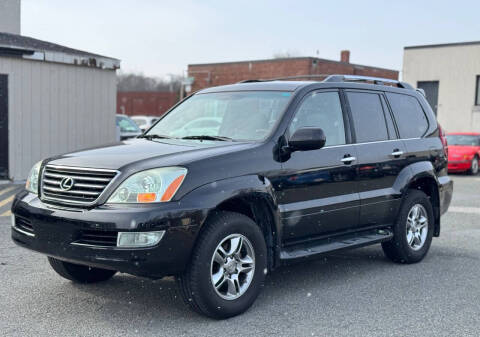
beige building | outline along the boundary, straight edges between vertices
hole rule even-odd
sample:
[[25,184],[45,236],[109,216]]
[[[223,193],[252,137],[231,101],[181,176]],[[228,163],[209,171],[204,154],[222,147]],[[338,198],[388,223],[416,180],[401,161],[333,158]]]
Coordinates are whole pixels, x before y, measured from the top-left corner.
[[480,41],[476,42],[471,42],[405,47],[403,62],[403,81],[425,90],[427,99],[436,113],[440,123],[447,131],[475,131],[480,132]]

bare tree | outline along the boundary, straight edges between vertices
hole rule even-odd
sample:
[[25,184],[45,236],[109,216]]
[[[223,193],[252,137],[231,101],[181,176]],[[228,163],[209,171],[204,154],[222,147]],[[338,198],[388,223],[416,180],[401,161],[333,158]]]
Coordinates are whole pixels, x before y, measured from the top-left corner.
[[295,50],[284,50],[286,51],[282,51],[274,53],[273,56],[275,59],[284,58],[290,58],[297,57],[301,56],[301,53],[299,51]]
[[162,79],[153,77],[149,77],[142,74],[128,73],[121,73],[117,75],[117,90],[120,91],[169,91],[176,92],[179,90],[182,78],[182,76],[178,75],[169,75],[170,79]]

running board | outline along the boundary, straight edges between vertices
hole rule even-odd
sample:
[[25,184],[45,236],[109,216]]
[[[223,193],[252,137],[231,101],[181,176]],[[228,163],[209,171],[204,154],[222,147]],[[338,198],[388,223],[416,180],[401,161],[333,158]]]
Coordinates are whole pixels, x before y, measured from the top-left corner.
[[344,249],[350,249],[357,248],[387,241],[393,238],[393,234],[391,230],[387,229],[383,229],[379,230],[373,230],[349,234],[307,243],[298,244],[293,246],[285,247],[280,251],[280,259],[283,261],[288,261],[336,251]]

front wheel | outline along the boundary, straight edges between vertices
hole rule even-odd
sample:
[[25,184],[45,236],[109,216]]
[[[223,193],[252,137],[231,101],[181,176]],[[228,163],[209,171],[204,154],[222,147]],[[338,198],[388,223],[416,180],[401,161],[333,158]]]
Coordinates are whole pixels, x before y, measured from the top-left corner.
[[433,235],[434,223],[433,209],[430,201],[427,195],[421,191],[417,190],[409,190],[403,201],[397,220],[393,228],[394,236],[392,240],[381,244],[386,256],[395,262],[402,263],[415,263],[421,261],[427,253],[430,247]]
[[185,302],[194,310],[209,317],[220,319],[231,317],[242,313],[252,305],[259,293],[267,271],[267,250],[263,234],[258,225],[245,215],[231,212],[219,212],[211,217],[204,226],[197,241],[190,263],[185,273],[176,278]]
[[105,281],[113,277],[116,271],[97,268],[75,264],[63,261],[51,257],[47,257],[49,262],[54,271],[62,277],[77,283],[93,283]]
[[477,175],[479,172],[479,161],[477,156],[475,156],[472,160],[471,165],[471,169],[470,167],[469,173],[472,175]]

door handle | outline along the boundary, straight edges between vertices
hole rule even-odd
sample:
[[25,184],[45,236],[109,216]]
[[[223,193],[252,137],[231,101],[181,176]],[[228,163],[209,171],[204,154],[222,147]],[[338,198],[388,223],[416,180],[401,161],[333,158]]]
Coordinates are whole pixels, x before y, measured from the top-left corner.
[[391,156],[398,158],[399,157],[404,154],[404,152],[397,149],[395,149],[391,154]]
[[356,157],[350,156],[346,157],[345,157],[341,159],[341,163],[342,162],[346,164],[348,164],[355,161],[356,159]]

